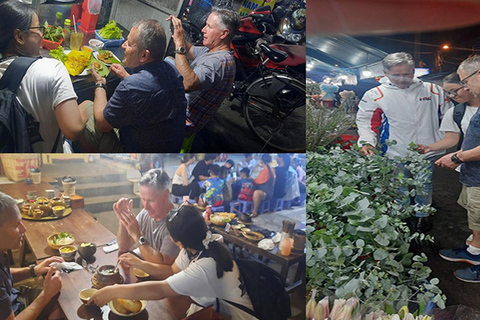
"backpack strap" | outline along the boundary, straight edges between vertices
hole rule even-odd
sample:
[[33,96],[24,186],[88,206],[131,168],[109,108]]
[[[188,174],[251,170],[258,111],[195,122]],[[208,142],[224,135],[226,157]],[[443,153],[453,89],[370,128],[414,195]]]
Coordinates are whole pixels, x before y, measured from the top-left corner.
[[15,93],[21,82],[29,67],[37,60],[42,57],[35,57],[37,58],[29,57],[17,57],[8,67],[0,80],[0,89],[4,89],[7,88],[11,91]]
[[466,109],[466,105],[465,103],[461,103],[454,106],[453,117],[454,122],[455,122],[460,129],[460,136],[459,141],[457,145],[457,149],[460,149],[462,145],[464,137],[464,131],[461,125],[461,122],[465,113]]
[[55,142],[53,147],[51,153],[56,153],[56,150],[58,146],[60,136],[61,132],[60,128],[57,134]]

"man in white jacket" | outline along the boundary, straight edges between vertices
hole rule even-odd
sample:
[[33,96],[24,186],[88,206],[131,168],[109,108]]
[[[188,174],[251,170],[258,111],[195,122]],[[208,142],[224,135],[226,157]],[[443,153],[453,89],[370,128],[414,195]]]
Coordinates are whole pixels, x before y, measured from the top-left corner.
[[[444,93],[442,87],[432,83],[424,82],[414,77],[414,62],[410,54],[403,52],[389,54],[382,61],[385,77],[380,80],[380,85],[366,92],[360,103],[356,121],[359,135],[359,144],[362,148],[362,152],[366,155],[373,155],[373,148],[379,143],[384,154],[390,158],[397,156],[407,156],[409,144],[428,145],[442,139],[443,135],[439,130],[441,120],[447,109],[453,106]],[[430,161],[428,177],[430,181],[425,186],[426,196],[415,196],[415,203],[420,206],[432,204],[432,185],[431,181],[435,159],[444,152],[444,150],[428,152],[424,157]],[[417,231],[426,232],[432,227],[427,218],[428,214],[419,211],[416,214],[415,227]],[[405,168],[403,164],[399,164],[399,170],[408,176],[412,176],[410,172]],[[389,146],[385,145],[386,140],[395,140],[398,144]]]

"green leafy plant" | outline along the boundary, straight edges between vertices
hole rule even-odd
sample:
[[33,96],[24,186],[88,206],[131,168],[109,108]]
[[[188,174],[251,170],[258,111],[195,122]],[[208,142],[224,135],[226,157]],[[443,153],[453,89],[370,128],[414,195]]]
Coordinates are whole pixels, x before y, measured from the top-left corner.
[[432,301],[440,307],[444,307],[446,298],[438,287],[438,279],[428,279],[432,270],[423,264],[428,260],[425,254],[415,255],[409,251],[411,241],[427,240],[432,241],[431,237],[416,233],[411,234],[404,220],[416,211],[429,212],[435,211],[429,206],[417,207],[408,203],[408,197],[423,193],[424,180],[408,178],[401,174],[396,174],[398,162],[406,163],[410,170],[417,173],[426,170],[425,160],[418,153],[412,152],[405,158],[390,159],[382,156],[377,152],[371,156],[365,157],[360,154],[356,146],[351,150],[342,150],[338,147],[328,150],[320,149],[318,153],[307,152],[307,263],[307,279],[309,288],[320,288],[323,295],[334,295],[340,298],[358,297],[367,310],[397,310],[412,301],[420,305]]
[[327,108],[319,101],[312,98],[313,95],[319,95],[321,91],[318,84],[314,83],[315,84],[307,84],[307,97],[306,101],[307,115],[307,125],[306,140],[307,150],[313,151],[317,148],[326,146],[332,142],[354,124],[354,117],[345,112],[344,108]]
[[64,36],[62,27],[58,26],[50,26],[46,20],[43,26],[44,30],[43,38],[47,40],[55,42],[59,42],[63,37]]

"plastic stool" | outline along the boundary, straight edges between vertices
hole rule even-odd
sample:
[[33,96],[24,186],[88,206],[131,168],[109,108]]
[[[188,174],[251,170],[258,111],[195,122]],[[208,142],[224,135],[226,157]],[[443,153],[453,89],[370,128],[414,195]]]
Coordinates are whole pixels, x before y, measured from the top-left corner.
[[260,209],[259,213],[263,213],[270,212],[270,200],[265,200],[259,205]]
[[284,200],[283,203],[283,209],[287,209],[291,208],[292,204],[292,200]]
[[184,202],[183,201],[183,196],[176,196],[172,194],[171,195],[171,201],[175,204]]
[[271,201],[271,205],[270,210],[274,212],[279,211],[281,211],[283,208],[283,198],[272,198]]
[[242,212],[243,213],[247,213],[247,212],[252,210],[253,208],[253,201],[238,200],[234,202],[236,203],[230,204],[234,206],[234,207],[238,207],[238,211]]
[[306,202],[306,193],[300,193],[299,205],[302,206],[304,206]]
[[222,212],[226,211],[224,210],[224,206],[213,207],[212,205],[212,212]]

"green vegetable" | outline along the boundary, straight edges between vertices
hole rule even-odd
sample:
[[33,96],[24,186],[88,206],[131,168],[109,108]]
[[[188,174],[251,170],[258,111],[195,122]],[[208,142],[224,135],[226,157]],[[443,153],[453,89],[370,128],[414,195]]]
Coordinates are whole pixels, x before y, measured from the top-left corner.
[[107,77],[109,73],[109,69],[104,63],[93,58],[92,57],[91,63],[95,64],[94,65],[94,67],[97,63],[99,66],[99,68],[96,68],[96,72],[102,77]]
[[119,27],[118,29],[116,22],[114,20],[110,20],[103,28],[99,30],[99,35],[104,39],[121,39],[122,37],[122,31]]
[[68,57],[64,52],[64,48],[61,46],[60,45],[57,49],[53,49],[49,51],[49,55],[54,58],[62,62],[65,62],[68,58]]
[[64,36],[63,32],[63,28],[59,26],[58,27],[54,26],[49,26],[48,21],[45,21],[44,26],[44,33],[43,38],[47,40],[55,42],[59,42],[63,37]]

